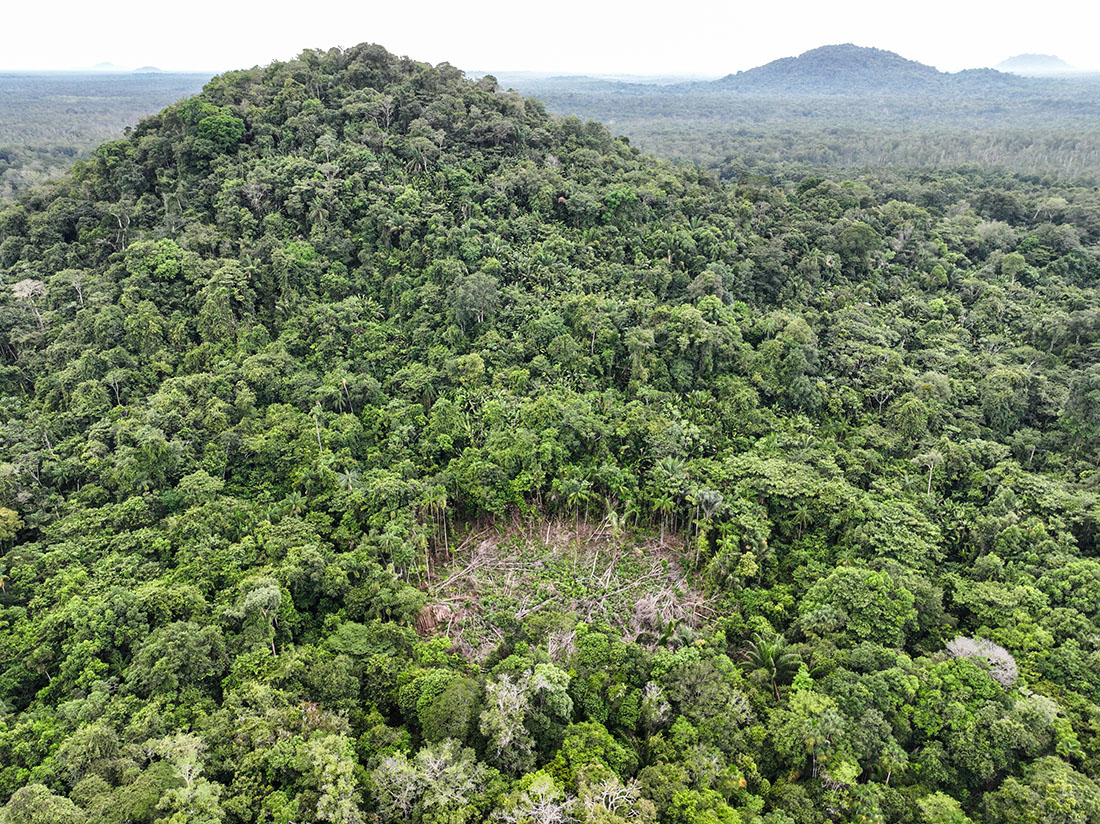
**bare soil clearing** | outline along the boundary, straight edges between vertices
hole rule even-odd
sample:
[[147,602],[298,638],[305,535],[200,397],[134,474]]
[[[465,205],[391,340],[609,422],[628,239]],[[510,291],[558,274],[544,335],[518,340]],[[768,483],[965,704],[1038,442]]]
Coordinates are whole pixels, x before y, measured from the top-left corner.
[[[547,634],[552,651],[568,647],[571,626],[577,621],[605,621],[621,633],[624,640],[647,641],[683,625],[694,629],[714,614],[707,596],[693,588],[681,565],[683,549],[679,542],[660,542],[657,538],[614,534],[606,525],[557,519],[520,521],[473,529],[451,549],[450,558],[436,558],[426,589],[429,601],[417,620],[421,634],[447,636],[464,653],[483,658],[502,640],[507,624],[530,620],[539,613],[548,616]],[[552,620],[566,614],[570,621]]]

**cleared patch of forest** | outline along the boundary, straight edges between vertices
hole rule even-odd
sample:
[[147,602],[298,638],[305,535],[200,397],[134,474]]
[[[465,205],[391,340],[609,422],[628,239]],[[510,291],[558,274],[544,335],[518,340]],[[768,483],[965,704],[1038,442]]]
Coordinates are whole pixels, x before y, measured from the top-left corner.
[[449,548],[434,546],[425,580],[427,602],[417,621],[423,633],[442,635],[472,658],[486,659],[515,628],[526,623],[544,625],[556,659],[569,650],[576,620],[610,626],[624,638],[651,646],[669,642],[677,633],[688,638],[704,621],[716,618],[715,595],[708,597],[695,590],[685,570],[696,560],[685,556],[681,540],[671,535],[666,539],[637,534],[612,510],[604,520],[596,523],[576,519],[500,520],[490,527],[471,531]]

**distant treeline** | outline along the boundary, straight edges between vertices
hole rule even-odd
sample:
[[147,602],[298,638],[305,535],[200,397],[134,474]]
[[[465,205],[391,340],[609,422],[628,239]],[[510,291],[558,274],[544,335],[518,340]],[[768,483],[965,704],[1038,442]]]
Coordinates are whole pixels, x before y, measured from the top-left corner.
[[0,74],[0,200],[7,199],[41,182],[68,172],[75,159],[86,157],[102,142],[119,137],[125,128],[136,124],[141,118],[200,90],[208,76],[195,74],[6,74]]
[[552,112],[602,121],[646,151],[682,161],[696,162],[718,171],[749,169],[760,172],[781,163],[852,169],[873,167],[936,168],[977,167],[1074,179],[1092,185],[1100,180],[1100,86],[1093,81],[1039,83],[1025,90],[988,91],[978,95],[865,95],[773,96],[720,91],[712,84],[689,84],[676,88],[623,84],[594,84],[588,89],[566,79],[536,81],[517,90],[541,98]]

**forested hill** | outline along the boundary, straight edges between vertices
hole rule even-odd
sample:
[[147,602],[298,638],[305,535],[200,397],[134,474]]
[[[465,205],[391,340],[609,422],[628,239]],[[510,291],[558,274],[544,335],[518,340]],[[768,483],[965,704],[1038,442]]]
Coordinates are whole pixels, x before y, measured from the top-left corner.
[[221,76],[75,166],[71,176],[0,210],[0,822],[257,822],[716,822],[1100,822],[1100,581],[1097,473],[1100,443],[1100,198],[1095,190],[980,173],[721,183],[708,173],[654,161],[595,123],[548,117],[541,104],[366,44]]
[[1003,61],[995,67],[1000,71],[1013,73],[1026,76],[1038,76],[1068,74],[1078,71],[1074,67],[1057,56],[1042,54],[1018,54]]
[[1026,88],[1030,81],[996,71],[969,71],[952,74],[941,72],[930,66],[906,59],[890,51],[845,44],[819,47],[795,57],[782,58],[750,70],[730,75],[708,84],[712,89],[773,95],[794,94],[824,94],[855,95],[874,93],[902,94],[907,93],[927,94],[955,90],[1006,90]]

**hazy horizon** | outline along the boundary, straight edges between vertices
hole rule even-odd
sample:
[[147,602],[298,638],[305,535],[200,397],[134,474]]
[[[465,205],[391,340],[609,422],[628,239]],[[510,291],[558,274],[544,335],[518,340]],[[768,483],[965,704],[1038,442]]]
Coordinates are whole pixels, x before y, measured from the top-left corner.
[[[595,78],[639,82],[662,80],[711,80],[749,70],[786,57],[795,57],[818,48],[851,44],[849,42],[825,43],[787,55],[782,55],[751,66],[739,67],[726,72],[656,71],[586,70],[582,68],[566,69],[535,69],[507,66],[457,66],[474,77],[492,73],[511,76],[528,76],[535,79],[551,78],[557,76],[590,76]],[[99,74],[103,75],[150,74],[178,74],[211,75],[294,58],[297,54],[276,57],[269,61],[244,66],[209,68],[166,68],[157,64],[121,65],[109,60],[92,65],[45,67],[0,67],[0,74]],[[950,69],[934,68],[951,73],[973,69],[992,68],[1013,58],[1062,57],[1057,55],[1024,52],[1006,56],[995,63]],[[1083,68],[1067,61],[1067,72],[1088,73],[1100,72],[1098,68]],[[906,59],[915,60],[904,53],[893,52]],[[861,46],[892,52],[880,46]],[[420,59],[414,54],[408,54],[409,58]],[[438,63],[452,61],[425,61]]]
[[[991,66],[1023,53],[1056,55],[1080,70],[1100,70],[1100,57],[1092,42],[1092,22],[1100,22],[1100,14],[1067,0],[1052,0],[1037,17],[1032,4],[931,0],[914,16],[884,15],[881,4],[863,0],[825,6],[805,0],[789,0],[767,6],[694,0],[677,3],[674,16],[617,4],[598,5],[570,0],[555,5],[556,14],[493,0],[476,9],[432,0],[418,6],[413,20],[403,7],[368,8],[341,0],[317,0],[304,18],[300,6],[281,0],[266,4],[263,11],[204,0],[191,3],[186,15],[151,12],[149,3],[121,0],[109,16],[99,8],[66,0],[53,4],[24,4],[9,11],[9,31],[21,33],[0,54],[0,71],[79,71],[108,61],[126,70],[150,65],[171,73],[214,73],[294,58],[304,48],[326,48],[375,41],[394,53],[433,63],[448,62],[465,70],[559,74],[670,76],[723,76],[825,45],[847,43],[887,50],[946,71]],[[58,30],[57,19],[67,20],[63,30]]]

